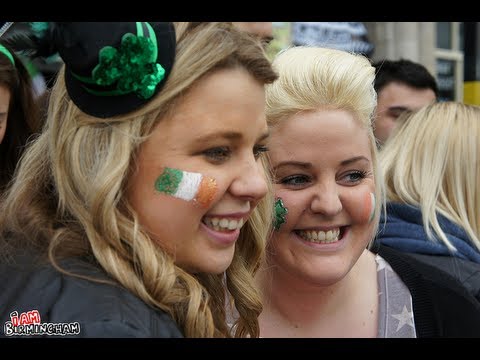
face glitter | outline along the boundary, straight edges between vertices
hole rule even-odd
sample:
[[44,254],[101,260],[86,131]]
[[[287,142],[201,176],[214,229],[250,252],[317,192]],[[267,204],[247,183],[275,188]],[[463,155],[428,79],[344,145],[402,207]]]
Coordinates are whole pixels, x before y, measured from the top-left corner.
[[157,179],[155,182],[155,189],[159,192],[179,198],[188,201],[192,201],[199,204],[203,207],[208,207],[213,200],[217,189],[217,185],[215,179],[211,177],[205,176],[199,173],[194,173],[166,167],[161,175]]
[[283,201],[281,198],[277,198],[275,202],[274,209],[275,216],[274,219],[274,228],[275,230],[279,230],[280,226],[286,222],[286,214],[288,213],[288,209],[284,206]]

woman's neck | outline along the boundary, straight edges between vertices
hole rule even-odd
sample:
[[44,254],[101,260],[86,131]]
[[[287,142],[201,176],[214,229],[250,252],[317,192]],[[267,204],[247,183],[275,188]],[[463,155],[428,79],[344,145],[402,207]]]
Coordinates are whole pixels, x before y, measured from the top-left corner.
[[303,281],[273,267],[259,274],[258,280],[263,293],[264,309],[259,319],[262,337],[373,337],[377,336],[378,301],[377,278],[375,258],[371,252],[365,251],[351,270],[342,280],[334,284],[326,286],[317,285]]

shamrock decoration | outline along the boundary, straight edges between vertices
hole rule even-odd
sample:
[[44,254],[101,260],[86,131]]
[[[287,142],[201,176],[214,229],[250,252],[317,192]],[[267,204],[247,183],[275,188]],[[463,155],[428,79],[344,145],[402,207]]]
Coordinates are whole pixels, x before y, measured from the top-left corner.
[[117,82],[117,90],[121,93],[128,93],[133,92],[143,99],[148,99],[153,95],[157,84],[165,77],[165,70],[160,64],[155,63],[157,56],[157,48],[150,38],[142,36],[137,36],[131,33],[128,33],[123,36],[119,49],[109,46],[104,47],[99,53],[99,63],[94,69],[92,73],[93,79],[97,85],[104,86],[108,86]]
[[287,208],[285,207],[281,198],[277,198],[275,202],[274,209],[275,214],[274,221],[274,228],[275,230],[279,230],[280,226],[286,222],[286,215],[288,212]]

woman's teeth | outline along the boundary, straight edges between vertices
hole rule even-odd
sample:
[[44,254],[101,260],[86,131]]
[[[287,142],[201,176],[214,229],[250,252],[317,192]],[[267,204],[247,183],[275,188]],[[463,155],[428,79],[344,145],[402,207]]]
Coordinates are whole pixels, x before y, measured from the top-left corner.
[[316,243],[330,243],[335,242],[339,240],[340,230],[339,228],[331,230],[326,232],[322,231],[306,230],[297,231],[297,234],[305,240]]
[[205,217],[202,221],[205,225],[212,229],[216,231],[233,231],[239,229],[243,226],[244,222],[243,218],[239,219],[233,219],[213,217]]

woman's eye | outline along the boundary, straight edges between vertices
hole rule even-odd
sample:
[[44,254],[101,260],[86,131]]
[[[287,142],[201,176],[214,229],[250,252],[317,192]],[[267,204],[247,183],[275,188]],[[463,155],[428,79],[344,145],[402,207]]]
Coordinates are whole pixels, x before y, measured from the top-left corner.
[[353,171],[355,172],[351,172],[343,176],[342,178],[346,180],[347,183],[351,184],[355,184],[359,182],[367,176],[367,172],[365,171]]
[[219,162],[227,160],[231,154],[230,148],[226,147],[216,147],[204,151],[203,154],[212,161],[217,162]]
[[264,145],[259,145],[254,147],[254,155],[255,159],[257,159],[264,153],[268,151],[268,147]]
[[277,182],[281,184],[293,186],[302,186],[310,182],[310,178],[308,176],[304,175],[293,175],[282,178],[278,181]]

